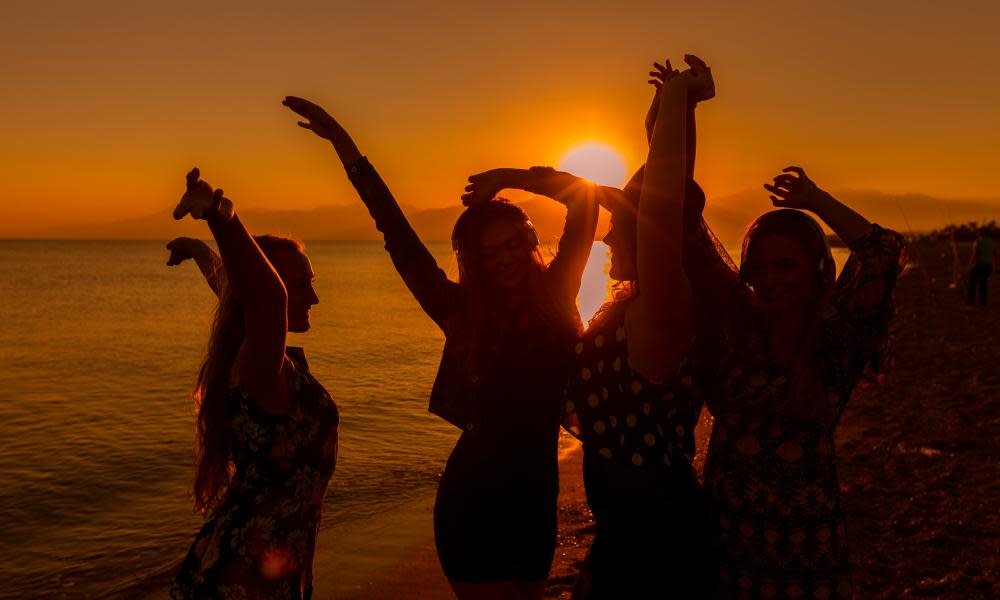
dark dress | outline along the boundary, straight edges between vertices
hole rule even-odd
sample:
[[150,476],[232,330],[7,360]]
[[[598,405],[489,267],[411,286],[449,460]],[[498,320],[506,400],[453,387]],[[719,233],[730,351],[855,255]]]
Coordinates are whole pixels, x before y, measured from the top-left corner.
[[[748,304],[749,293],[734,293],[727,297],[743,304],[730,306],[730,314],[743,314],[742,324],[711,353],[720,359],[706,362],[705,380],[712,384],[704,389],[705,401],[715,417],[704,479],[719,512],[718,523],[724,557],[722,573],[726,597],[753,598],[846,598],[852,596],[844,515],[841,509],[833,433],[841,414],[867,366],[880,360],[892,311],[891,291],[902,265],[903,242],[896,233],[874,226],[871,233],[851,245],[852,254],[837,281],[831,311],[824,317],[821,328],[821,371],[828,414],[825,418],[807,419],[791,417],[784,406],[789,396],[789,372],[778,366],[767,346],[761,310]],[[883,283],[881,297],[863,299],[857,290],[871,282]]]
[[695,446],[693,433],[701,408],[699,381],[688,363],[681,366],[676,376],[664,384],[655,384],[630,368],[624,317],[628,301],[612,307],[601,324],[590,329],[576,346],[575,361],[565,408],[572,430],[583,441],[585,490],[596,524],[595,536],[577,595],[583,598],[622,598],[707,597],[714,588],[717,570],[712,548],[709,503],[691,467]]
[[366,158],[345,166],[349,176],[383,236],[392,262],[419,304],[445,334],[445,348],[431,394],[429,409],[463,431],[448,461],[439,486],[434,512],[435,543],[443,570],[450,579],[465,583],[544,580],[548,575],[555,547],[558,480],[557,446],[560,409],[572,346],[581,327],[575,303],[581,276],[591,249],[597,214],[595,188],[570,175],[543,168],[536,172],[546,184],[535,192],[559,198],[568,206],[567,221],[557,255],[535,282],[550,310],[534,302],[523,314],[489,313],[488,299],[476,298],[466,286],[450,281],[412,229],[389,190]]
[[169,594],[176,599],[240,598],[309,599],[312,589],[312,562],[323,502],[329,481],[334,471],[337,451],[339,414],[336,406],[325,390],[308,371],[301,349],[287,348],[295,370],[291,413],[287,416],[274,416],[259,409],[253,399],[235,387],[231,388],[228,401],[235,472],[223,500],[204,523],[181,567]]
[[467,583],[484,583],[505,580],[544,580],[548,575],[555,550],[558,484],[557,445],[561,399],[565,383],[565,359],[561,366],[554,358],[568,354],[543,335],[540,324],[516,333],[501,347],[497,358],[484,380],[479,397],[483,412],[482,426],[476,431],[463,433],[451,454],[439,486],[434,512],[435,541],[440,560],[447,577]]

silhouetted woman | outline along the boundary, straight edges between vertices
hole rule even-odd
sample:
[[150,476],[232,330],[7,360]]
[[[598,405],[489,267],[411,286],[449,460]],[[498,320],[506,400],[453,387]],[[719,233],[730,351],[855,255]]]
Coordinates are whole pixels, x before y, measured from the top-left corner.
[[[732,264],[722,247],[701,266],[714,273],[714,281],[695,284],[694,302],[715,315],[713,334],[703,328],[693,356],[700,358],[696,389],[715,417],[704,480],[717,508],[723,555],[725,597],[851,597],[845,526],[835,462],[833,431],[852,393],[867,374],[877,373],[883,364],[888,325],[892,313],[891,292],[905,259],[900,235],[873,224],[814,185],[800,168],[789,167],[766,187],[777,210],[760,216],[749,228],[743,243],[740,270],[721,268]],[[829,246],[821,226],[803,211],[818,215],[851,249],[851,255],[838,279]]]
[[697,103],[715,96],[711,72],[697,57],[687,56],[691,69],[680,74],[657,63],[653,83],[659,88],[647,119],[650,143],[646,165],[619,194],[602,196],[611,212],[611,227],[604,240],[611,252],[611,278],[618,282],[614,299],[599,311],[575,349],[575,363],[565,408],[573,430],[583,441],[585,489],[597,525],[587,567],[578,583],[577,598],[700,598],[710,595],[718,578],[711,550],[711,525],[707,515],[707,504],[691,465],[695,447],[693,432],[701,407],[700,399],[681,392],[692,381],[677,375],[695,334],[691,289],[686,269],[690,252],[685,230],[698,231],[695,241],[708,243],[709,234],[701,219],[704,197],[692,179],[694,152],[694,109]]
[[176,598],[310,598],[312,563],[323,500],[336,461],[338,409],[321,385],[310,375],[302,353],[286,346],[286,333],[309,330],[309,308],[317,303],[311,266],[298,241],[270,236],[251,237],[236,215],[231,202],[200,179],[196,168],[188,176],[188,189],[173,216],[180,219],[187,213],[206,220],[219,248],[225,276],[208,279],[220,298],[207,355],[194,394],[197,405],[197,460],[194,493],[197,508],[209,515],[180,568],[170,596]]
[[[473,176],[463,199],[468,206],[455,224],[452,240],[459,264],[459,282],[450,281],[411,228],[386,185],[340,125],[319,106],[290,96],[284,104],[307,120],[300,125],[331,141],[383,238],[394,265],[421,306],[446,335],[445,347],[430,399],[430,410],[463,430],[440,481],[434,512],[435,541],[443,570],[459,598],[541,598],[555,549],[558,481],[557,446],[561,402],[572,346],[582,328],[575,300],[595,232],[599,189],[570,175],[545,168],[500,169]],[[556,257],[545,266],[533,227],[522,209],[492,196],[503,188],[519,188],[551,197],[567,205],[567,220]]]

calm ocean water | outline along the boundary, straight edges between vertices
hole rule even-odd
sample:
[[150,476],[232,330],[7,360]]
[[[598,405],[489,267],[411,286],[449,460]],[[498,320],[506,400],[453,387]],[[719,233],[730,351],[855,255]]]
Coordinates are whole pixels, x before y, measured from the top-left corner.
[[[0,523],[0,597],[110,597],[169,571],[187,549],[202,520],[189,501],[194,415],[190,393],[205,348],[214,299],[192,262],[171,269],[164,265],[167,254],[160,242],[0,242]],[[291,337],[290,343],[305,346],[314,373],[336,399],[342,414],[340,461],[326,501],[323,532],[353,521],[373,520],[433,490],[458,431],[425,411],[444,337],[407,292],[378,243],[319,242],[309,244],[321,303],[313,309],[313,331]],[[434,246],[442,265],[450,263],[450,248]]]
[[[163,243],[143,241],[0,241],[0,574],[2,598],[55,598],[130,597],[163,584],[190,544],[202,521],[190,502],[194,413],[190,394],[206,345],[214,298],[192,262],[168,269]],[[307,334],[290,336],[290,344],[305,346],[312,370],[338,403],[342,415],[340,459],[327,497],[319,548],[335,556],[337,572],[361,573],[390,548],[407,543],[406,511],[429,511],[429,502],[458,431],[425,409],[444,337],[422,312],[393,269],[379,242],[312,242],[306,245],[318,276],[316,287],[321,303],[312,310],[313,329]],[[596,243],[581,295],[581,313],[589,316],[606,295],[605,246]],[[440,264],[454,275],[455,267],[448,244],[430,245]]]

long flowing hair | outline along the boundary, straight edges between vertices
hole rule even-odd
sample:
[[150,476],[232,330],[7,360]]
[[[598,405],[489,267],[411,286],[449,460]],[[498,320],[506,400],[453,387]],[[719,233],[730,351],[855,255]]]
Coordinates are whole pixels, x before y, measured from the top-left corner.
[[[232,437],[227,400],[232,381],[233,368],[245,337],[245,322],[242,308],[236,300],[223,273],[219,273],[219,299],[210,336],[206,357],[201,367],[196,386],[192,394],[197,412],[195,457],[196,463],[193,493],[196,508],[203,513],[211,511],[224,496],[233,473],[231,461]],[[257,244],[269,261],[279,251],[304,252],[302,243],[290,238],[268,235],[253,236]]]
[[527,214],[519,207],[502,198],[487,202],[480,202],[467,207],[456,221],[452,236],[453,246],[456,251],[459,270],[459,282],[467,291],[469,300],[462,315],[457,334],[465,339],[470,351],[468,356],[469,364],[474,365],[483,358],[483,344],[496,342],[491,337],[497,335],[497,318],[502,317],[495,290],[491,289],[487,275],[478,255],[478,244],[487,228],[496,222],[507,222],[521,229],[525,245],[530,247],[531,265],[527,278],[528,305],[540,318],[547,331],[557,343],[568,346],[582,330],[582,323],[575,305],[561,301],[543,282],[542,276],[546,268],[546,263],[538,245],[537,236]]

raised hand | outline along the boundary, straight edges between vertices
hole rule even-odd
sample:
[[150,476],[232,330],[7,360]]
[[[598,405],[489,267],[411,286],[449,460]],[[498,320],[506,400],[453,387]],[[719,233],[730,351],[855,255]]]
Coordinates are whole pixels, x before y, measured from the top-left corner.
[[342,135],[343,129],[335,119],[320,106],[308,100],[288,95],[281,103],[306,120],[296,123],[301,127],[312,131],[317,135],[325,139],[332,141]]
[[771,193],[770,198],[774,206],[782,208],[790,208],[816,210],[817,201],[823,198],[822,192],[811,179],[807,176],[802,168],[795,166],[789,166],[782,170],[782,174],[774,177],[773,184],[764,184],[764,188]]
[[194,219],[207,219],[211,214],[216,214],[227,220],[233,216],[233,205],[231,201],[224,197],[222,189],[213,189],[208,183],[200,180],[200,171],[196,166],[186,175],[186,184],[187,190],[173,211],[173,216],[177,221],[189,213]]
[[463,206],[469,206],[477,203],[491,201],[502,189],[513,188],[523,189],[526,172],[522,169],[506,168],[498,168],[479,173],[469,177],[469,184],[465,189],[466,193],[461,196]]
[[179,237],[167,243],[166,248],[171,252],[167,261],[167,266],[174,266],[180,264],[186,260],[195,258],[195,253],[203,246],[205,246],[204,242],[193,238],[185,237]]
[[647,141],[651,138],[656,119],[659,109],[661,92],[664,84],[679,73],[671,67],[671,64],[668,58],[664,65],[654,62],[653,66],[654,70],[648,71],[651,78],[647,81],[656,89],[645,119],[645,127],[647,135]]
[[320,137],[330,141],[345,167],[354,163],[362,158],[360,151],[345,129],[319,105],[304,99],[292,96],[286,96],[282,104],[297,114],[306,119],[306,121],[299,121],[298,125],[313,132]]
[[701,102],[715,97],[715,90],[714,79],[710,69],[705,62],[695,55],[687,54],[683,57],[685,62],[690,67],[681,74],[688,79],[689,100],[693,103]]

